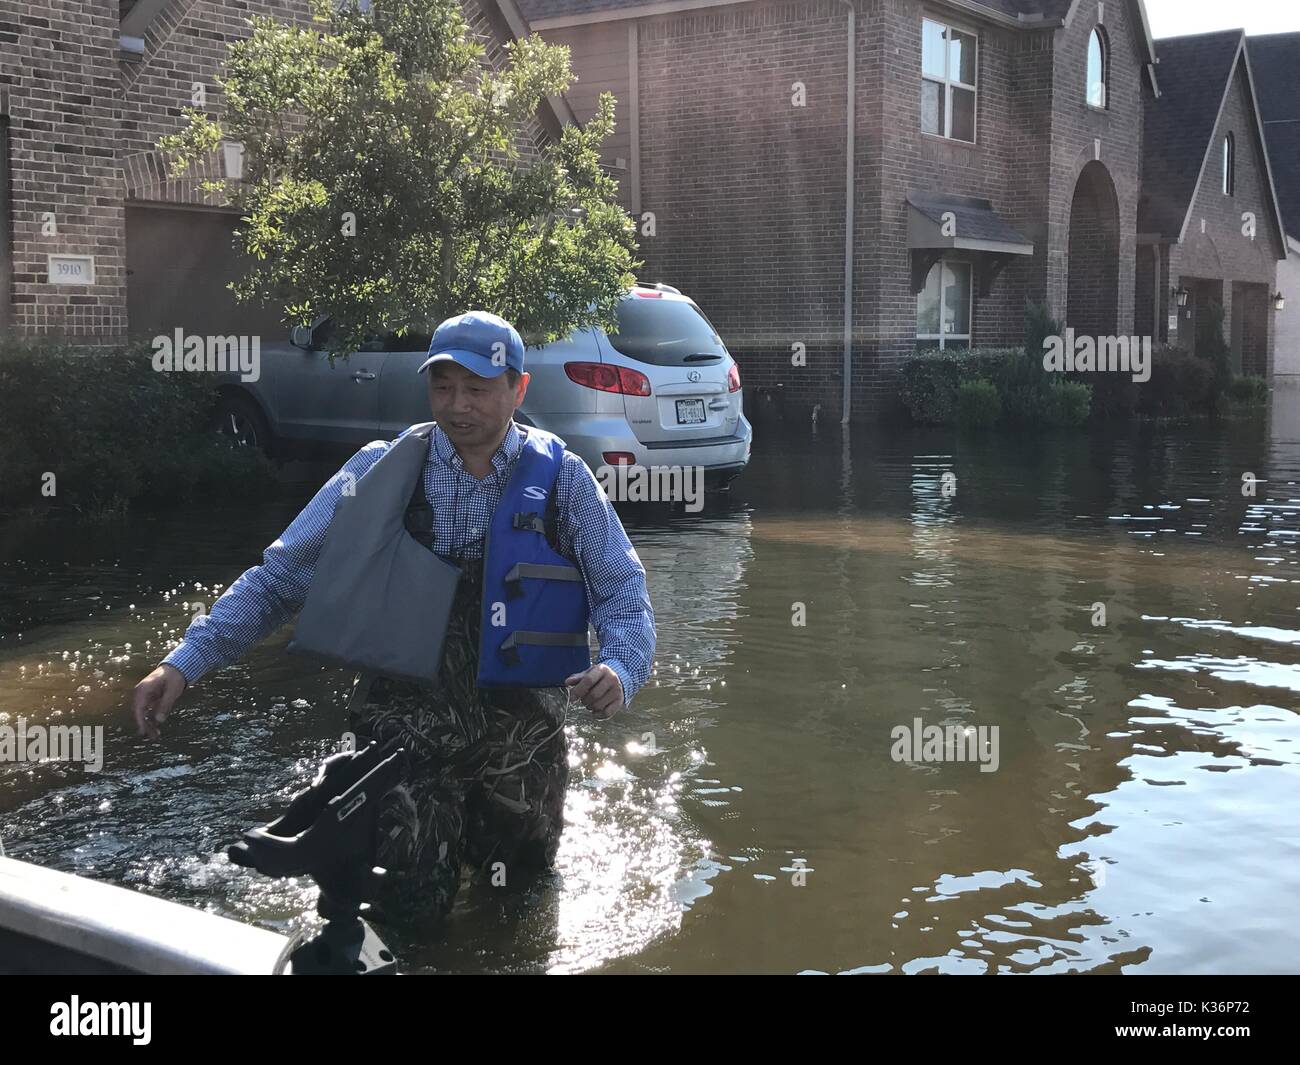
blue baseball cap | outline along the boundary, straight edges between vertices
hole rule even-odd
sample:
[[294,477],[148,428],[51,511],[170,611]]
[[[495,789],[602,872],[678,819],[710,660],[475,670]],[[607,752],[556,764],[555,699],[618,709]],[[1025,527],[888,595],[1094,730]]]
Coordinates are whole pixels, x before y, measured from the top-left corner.
[[496,378],[508,368],[523,372],[525,346],[520,334],[508,321],[494,314],[483,311],[472,311],[449,318],[439,325],[432,337],[428,359],[418,368],[421,373],[434,362],[453,361],[483,378]]

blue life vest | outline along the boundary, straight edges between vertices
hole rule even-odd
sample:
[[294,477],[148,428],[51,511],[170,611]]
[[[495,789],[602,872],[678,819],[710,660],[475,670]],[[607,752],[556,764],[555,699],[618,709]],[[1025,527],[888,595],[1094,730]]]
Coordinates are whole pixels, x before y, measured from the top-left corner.
[[[443,646],[462,570],[437,554],[432,535],[432,512],[424,495],[424,469],[430,450],[433,422],[415,426],[355,482],[355,492],[339,498],[289,650],[380,675],[437,683]],[[564,441],[537,428],[518,426],[525,440],[485,536],[477,684],[481,687],[553,687],[590,667],[587,589],[580,570],[554,547],[558,523],[554,492],[564,453]]]
[[555,488],[564,453],[564,441],[535,427],[518,427],[526,436],[508,483],[493,514],[484,548],[478,687],[545,687],[562,685],[567,676],[590,668],[588,629],[590,617],[585,583],[579,569],[553,546],[554,531],[548,536],[548,511],[552,531],[555,525]]

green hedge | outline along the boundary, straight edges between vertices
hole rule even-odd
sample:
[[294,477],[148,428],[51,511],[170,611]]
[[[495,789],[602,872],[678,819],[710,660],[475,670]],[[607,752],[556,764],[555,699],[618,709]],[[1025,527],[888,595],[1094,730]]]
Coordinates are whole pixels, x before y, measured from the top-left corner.
[[1230,398],[1235,402],[1254,405],[1267,403],[1270,391],[1268,381],[1264,378],[1256,376],[1243,376],[1233,379],[1229,391]]
[[1243,402],[1257,403],[1267,396],[1268,384],[1259,378],[1241,379],[1259,383],[1239,385],[1225,369],[1222,354],[1212,350],[1208,356],[1194,355],[1179,347],[1158,343],[1153,345],[1150,381],[1134,382],[1129,374],[1111,373],[1076,376],[1100,378],[1094,393],[1094,414],[1102,417],[1138,414],[1154,417],[1179,417],[1213,415],[1223,412],[1229,398]]
[[955,407],[955,422],[965,428],[984,428],[994,425],[999,419],[1002,412],[1002,403],[996,387],[988,380],[979,379],[962,381],[957,388]]
[[1144,383],[1127,382],[1134,394],[1136,409],[1145,414],[1155,416],[1179,416],[1212,412],[1217,406],[1216,391],[1217,368],[1208,360],[1191,354],[1183,349],[1165,344],[1153,346],[1151,379]]
[[1089,385],[1061,380],[1043,370],[1041,358],[1032,360],[1023,348],[977,348],[966,351],[922,351],[910,357],[902,367],[901,399],[914,420],[926,424],[973,424],[970,419],[977,416],[987,419],[992,406],[987,389],[973,384],[983,381],[997,398],[997,412],[992,421],[1024,426],[1078,426],[1088,419],[1091,391]]
[[[0,342],[0,506],[69,507],[96,514],[117,513],[134,501],[175,502],[203,495],[263,492],[274,483],[272,468],[261,452],[233,447],[209,428],[215,395],[211,374],[154,371],[151,350],[146,344],[90,349],[58,341]],[[55,475],[53,497],[42,494],[47,472]]]
[[[1267,402],[1268,384],[1263,378],[1241,377],[1225,385],[1220,362],[1165,344],[1153,344],[1150,379],[1136,382],[1129,373],[1050,373],[1042,369],[1042,357],[1032,358],[1024,348],[976,348],[965,351],[922,350],[907,359],[901,372],[901,399],[914,421],[926,424],[971,424],[974,405],[988,406],[987,399],[977,401],[967,383],[983,381],[992,385],[999,401],[1001,423],[1024,426],[1078,426],[1089,418],[1127,417],[1137,414],[1155,417],[1181,417],[1221,413],[1227,402],[1256,405]],[[968,398],[960,400],[964,388]]]

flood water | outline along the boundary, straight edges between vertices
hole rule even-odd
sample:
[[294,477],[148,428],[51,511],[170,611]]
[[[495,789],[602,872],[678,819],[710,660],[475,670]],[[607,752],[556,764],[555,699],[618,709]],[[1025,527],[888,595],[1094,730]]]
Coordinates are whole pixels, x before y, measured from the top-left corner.
[[[659,629],[656,673],[628,711],[607,723],[572,713],[573,772],[557,875],[518,895],[467,879],[445,938],[396,944],[407,971],[820,972],[1296,972],[1300,947],[1300,390],[1275,393],[1272,417],[1226,424],[1022,438],[950,433],[790,426],[759,431],[749,472],[700,515],[629,511],[628,530],[647,568]],[[340,742],[347,676],[284,654],[288,628],[187,694],[158,745],[136,739],[127,714],[130,690],[183,631],[192,612],[254,561],[337,464],[295,464],[273,502],[192,507],[97,526],[12,520],[0,526],[0,721],[105,726],[103,771],[57,762],[0,765],[0,837],[9,856],[100,878],[292,933],[316,901],[311,884],[270,880],[228,863],[223,850],[246,828],[274,817]],[[932,725],[996,728],[996,761],[895,761],[893,729]]]

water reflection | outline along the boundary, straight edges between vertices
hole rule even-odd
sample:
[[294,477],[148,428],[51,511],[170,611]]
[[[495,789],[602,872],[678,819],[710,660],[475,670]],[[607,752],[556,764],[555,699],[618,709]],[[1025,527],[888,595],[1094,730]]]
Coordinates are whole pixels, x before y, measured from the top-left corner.
[[[1282,971],[1293,966],[1300,938],[1291,917],[1300,871],[1293,810],[1300,792],[1300,593],[1300,438],[1285,407],[1269,421],[1023,440],[825,428],[765,436],[732,499],[711,501],[702,516],[630,511],[626,520],[649,573],[661,633],[654,675],[629,711],[607,724],[574,714],[568,823],[555,876],[507,892],[467,879],[445,939],[399,945],[414,970],[891,972]],[[330,469],[292,470],[282,499],[236,515],[200,507],[96,529],[12,523],[0,530],[0,719],[105,724],[104,772],[55,763],[0,766],[0,831],[9,854],[114,880],[282,930],[302,928],[315,896],[310,885],[268,881],[226,862],[223,846],[277,811],[339,741],[346,677],[284,656],[285,631],[193,691],[160,747],[136,742],[122,711],[130,688],[186,625],[195,602],[207,602],[275,536]],[[893,761],[889,731],[914,721],[999,728],[1001,766]]]

